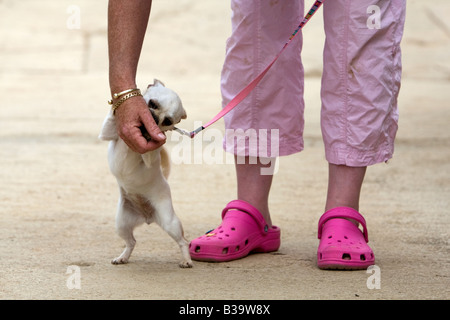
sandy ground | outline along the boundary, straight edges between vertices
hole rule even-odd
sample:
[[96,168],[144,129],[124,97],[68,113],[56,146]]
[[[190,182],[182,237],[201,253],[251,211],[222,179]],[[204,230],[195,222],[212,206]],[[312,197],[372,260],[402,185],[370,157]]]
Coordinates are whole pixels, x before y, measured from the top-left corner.
[[[107,110],[108,89],[106,39],[106,1],[68,0],[1,0],[0,5],[0,233],[0,299],[437,299],[449,299],[449,241],[450,145],[450,67],[448,57],[450,50],[450,1],[437,0],[431,5],[421,0],[408,0],[407,21],[403,44],[404,77],[399,101],[401,117],[395,155],[391,162],[369,168],[361,200],[361,209],[367,220],[380,277],[380,287],[372,289],[367,284],[371,274],[365,270],[352,272],[322,271],[316,268],[316,225],[324,207],[327,179],[327,169],[319,127],[321,56],[323,40],[321,11],[306,27],[304,57],[306,73],[306,151],[280,160],[270,202],[274,224],[282,229],[282,244],[278,253],[256,254],[242,260],[221,264],[196,262],[193,269],[178,269],[179,252],[175,243],[155,225],[141,227],[135,232],[138,243],[129,265],[113,266],[109,261],[123,249],[123,241],[115,234],[114,219],[118,190],[106,162],[107,144],[96,139]],[[155,2],[139,68],[138,84],[143,87],[157,77],[179,93],[189,114],[182,128],[192,130],[196,121],[207,122],[220,108],[219,76],[224,54],[224,45],[230,30],[228,0],[166,0]],[[184,226],[186,238],[191,239],[218,225],[222,207],[235,196],[235,180],[233,164],[207,164],[202,154],[209,143],[202,135],[191,144],[191,163],[174,164],[170,180],[175,208]],[[174,133],[167,145],[173,151],[178,139]],[[223,122],[218,122],[211,130],[223,130]],[[193,164],[194,157],[201,160],[202,164]]]

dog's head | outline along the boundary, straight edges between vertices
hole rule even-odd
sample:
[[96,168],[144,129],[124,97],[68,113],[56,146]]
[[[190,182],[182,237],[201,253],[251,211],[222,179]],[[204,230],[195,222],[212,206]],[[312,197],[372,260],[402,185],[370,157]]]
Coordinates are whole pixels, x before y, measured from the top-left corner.
[[181,99],[179,97],[174,91],[164,86],[162,82],[156,79],[155,79],[153,84],[149,85],[143,96],[149,107],[149,109],[156,123],[162,131],[172,130],[176,124],[187,117],[186,113],[182,105]]
[[[187,117],[180,98],[174,91],[164,86],[162,82],[156,79],[155,79],[153,84],[149,85],[143,96],[144,99],[148,105],[151,113],[156,123],[162,131],[172,130],[176,124]],[[116,140],[118,137],[114,115],[111,111],[104,121],[102,129],[99,138],[103,140]],[[147,131],[143,128],[140,129],[147,140],[151,139]]]

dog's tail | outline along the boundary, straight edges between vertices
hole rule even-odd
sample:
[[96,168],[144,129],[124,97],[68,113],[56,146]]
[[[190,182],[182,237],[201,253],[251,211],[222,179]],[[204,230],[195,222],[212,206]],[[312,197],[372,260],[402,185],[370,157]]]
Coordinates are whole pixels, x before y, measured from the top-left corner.
[[161,166],[162,172],[165,178],[168,179],[170,172],[171,166],[170,162],[170,158],[167,150],[163,147],[161,147],[160,158],[161,156]]

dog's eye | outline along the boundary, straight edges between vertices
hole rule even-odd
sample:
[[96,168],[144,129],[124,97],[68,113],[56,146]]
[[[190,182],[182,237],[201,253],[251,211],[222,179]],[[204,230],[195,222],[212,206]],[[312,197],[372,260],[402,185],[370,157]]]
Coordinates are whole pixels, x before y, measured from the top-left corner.
[[165,118],[162,123],[163,126],[169,126],[173,124],[173,123],[172,119],[168,118]]
[[148,106],[152,109],[157,110],[155,109],[159,109],[159,105],[153,100],[149,100]]

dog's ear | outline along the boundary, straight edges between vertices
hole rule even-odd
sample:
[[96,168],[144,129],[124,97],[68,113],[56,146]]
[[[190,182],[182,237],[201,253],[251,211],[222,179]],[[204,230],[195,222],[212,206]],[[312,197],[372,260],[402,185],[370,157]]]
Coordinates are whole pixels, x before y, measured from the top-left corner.
[[164,83],[161,81],[157,79],[154,79],[154,85],[157,86],[159,85],[165,87]]
[[165,87],[164,83],[157,79],[154,79],[154,83],[153,84],[149,84],[147,88],[151,87],[152,86],[161,86]]
[[116,122],[111,110],[110,112],[106,117],[104,120],[101,131],[99,137],[99,139],[106,141],[114,140],[118,140],[118,135],[116,126]]

